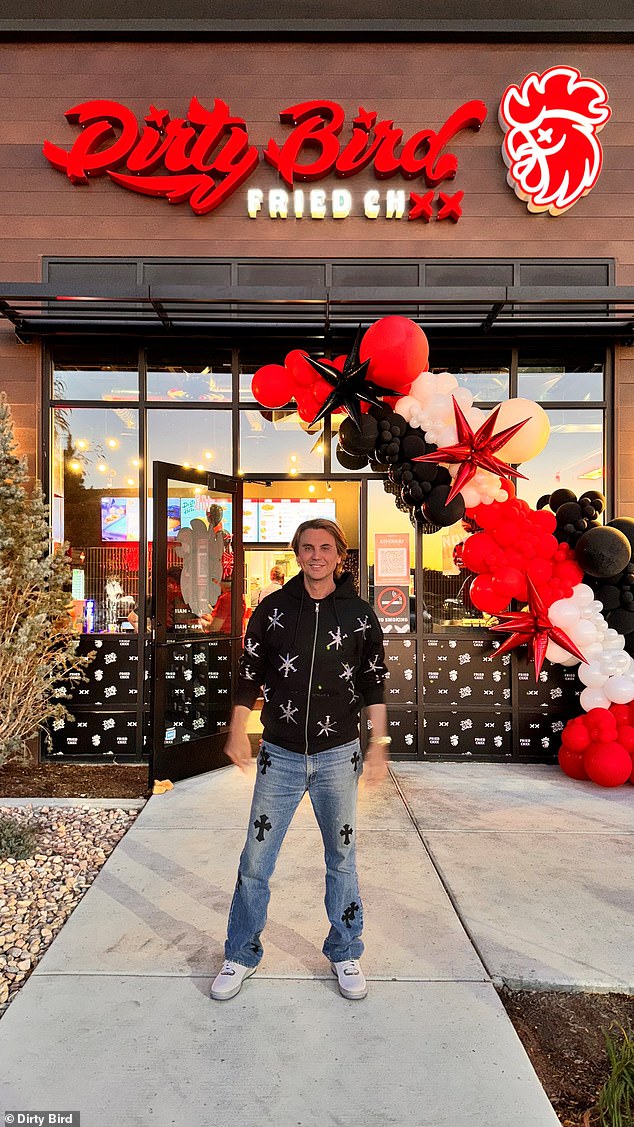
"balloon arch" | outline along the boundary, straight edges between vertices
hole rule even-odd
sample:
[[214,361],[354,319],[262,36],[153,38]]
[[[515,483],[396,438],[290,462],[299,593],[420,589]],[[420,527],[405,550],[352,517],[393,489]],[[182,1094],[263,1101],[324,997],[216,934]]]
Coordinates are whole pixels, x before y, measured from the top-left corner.
[[[507,635],[492,657],[525,644],[538,677],[544,661],[578,667],[581,714],[568,722],[562,732],[559,765],[568,776],[610,787],[634,781],[634,609],[634,518],[618,518],[602,525],[605,497],[593,489],[579,496],[562,487],[539,499],[536,509],[517,497],[512,478],[526,476],[516,468],[540,454],[547,444],[551,424],[540,405],[524,398],[509,399],[488,414],[474,405],[472,393],[449,372],[429,373],[427,337],[418,324],[404,317],[388,315],[359,334],[349,355],[317,360],[301,349],[289,352],[283,365],[268,364],[253,375],[252,392],[261,406],[272,411],[295,401],[301,425],[309,431],[329,414],[338,428],[337,460],[347,469],[369,468],[383,476],[385,489],[424,535],[462,521],[466,536],[459,549],[459,563],[473,574],[466,597],[473,606],[497,619],[490,629],[496,636]],[[509,610],[514,602],[524,609]]]

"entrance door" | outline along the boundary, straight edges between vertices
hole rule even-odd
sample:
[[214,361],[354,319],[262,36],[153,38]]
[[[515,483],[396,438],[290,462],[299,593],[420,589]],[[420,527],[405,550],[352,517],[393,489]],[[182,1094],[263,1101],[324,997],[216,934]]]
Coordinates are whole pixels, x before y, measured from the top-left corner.
[[178,780],[223,766],[229,762],[222,750],[230,721],[232,680],[237,664],[244,619],[242,531],[243,511],[241,481],[220,475],[200,472],[165,463],[154,463],[153,493],[152,606],[154,657],[152,668],[152,778]]

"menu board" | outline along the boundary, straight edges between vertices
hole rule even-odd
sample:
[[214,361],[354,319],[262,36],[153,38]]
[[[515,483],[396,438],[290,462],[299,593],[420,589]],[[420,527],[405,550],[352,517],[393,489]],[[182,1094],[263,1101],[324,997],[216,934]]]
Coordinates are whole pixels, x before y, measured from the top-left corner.
[[258,503],[259,514],[258,525],[259,532],[258,539],[260,543],[289,543],[298,525],[305,521],[319,517],[334,520],[336,511],[335,501],[328,499],[315,499],[291,498],[289,499],[261,499]]

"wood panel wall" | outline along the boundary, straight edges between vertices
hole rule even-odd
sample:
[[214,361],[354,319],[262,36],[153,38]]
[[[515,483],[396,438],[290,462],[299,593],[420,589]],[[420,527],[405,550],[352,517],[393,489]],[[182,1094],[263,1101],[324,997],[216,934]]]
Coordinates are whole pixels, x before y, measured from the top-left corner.
[[[634,49],[629,45],[486,44],[363,44],[53,43],[0,45],[0,227],[2,242],[0,281],[40,281],[43,256],[201,256],[463,258],[481,257],[614,258],[617,282],[634,285]],[[69,148],[77,132],[64,118],[64,111],[80,101],[101,97],[123,102],[142,119],[152,104],[183,115],[193,93],[205,104],[220,96],[247,121],[252,142],[262,147],[271,135],[282,141],[288,129],[279,123],[279,111],[295,102],[318,97],[342,102],[350,121],[362,106],[392,120],[409,134],[425,126],[439,127],[461,102],[479,97],[490,109],[480,133],[464,132],[449,147],[460,159],[453,190],[464,189],[464,214],[459,222],[423,223],[352,218],[339,221],[249,219],[246,214],[246,185],[216,213],[196,218],[185,203],[177,206],[127,192],[103,177],[77,188],[45,161],[40,150],[45,138]],[[532,216],[506,183],[496,108],[507,84],[560,63],[571,65],[607,86],[614,115],[602,133],[604,168],[597,188],[562,217]],[[18,346],[6,329],[0,337],[0,385],[9,389],[21,443],[29,454],[36,450],[39,355],[36,347]],[[634,399],[634,364],[618,362],[618,423],[624,439],[628,434],[629,394]],[[619,511],[628,511],[630,484],[634,484],[634,459],[619,440]],[[418,188],[398,179],[380,183],[370,173],[351,178],[346,185],[359,200],[368,186]],[[267,188],[277,183],[272,170],[264,163],[247,183]]]

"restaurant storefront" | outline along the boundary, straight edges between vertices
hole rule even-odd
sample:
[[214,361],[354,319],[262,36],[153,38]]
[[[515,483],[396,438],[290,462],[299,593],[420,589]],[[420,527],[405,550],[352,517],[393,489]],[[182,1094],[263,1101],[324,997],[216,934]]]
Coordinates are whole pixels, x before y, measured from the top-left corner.
[[[292,402],[270,411],[253,399],[252,376],[297,348],[324,357],[349,352],[358,329],[392,313],[415,320],[428,335],[431,372],[449,370],[485,410],[513,396],[541,403],[552,425],[549,446],[528,465],[517,494],[531,503],[560,486],[604,491],[609,513],[627,515],[630,466],[628,427],[634,311],[631,174],[634,97],[629,43],[527,34],[522,42],[403,35],[304,34],[296,38],[214,38],[209,31],[192,41],[139,27],[118,39],[112,26],[70,43],[60,23],[56,43],[5,31],[1,45],[4,259],[0,301],[0,380],[12,403],[19,443],[49,490],[53,539],[71,545],[74,609],[83,651],[96,653],[87,681],[74,686],[74,721],[55,728],[51,754],[62,759],[139,761],[153,753],[157,776],[181,777],[217,763],[229,713],[232,675],[243,628],[274,566],[290,577],[296,569],[287,545],[295,525],[311,514],[335,516],[346,532],[358,589],[375,607],[385,628],[392,751],[398,757],[553,760],[564,723],[578,708],[575,669],[548,664],[537,680],[518,651],[493,664],[485,619],[468,598],[468,574],[460,565],[461,524],[423,535],[372,466],[352,469],[336,457],[337,416],[310,427]],[[531,106],[532,171],[505,160],[501,144],[518,126],[507,94],[513,85]],[[565,137],[574,116],[577,143]]]

